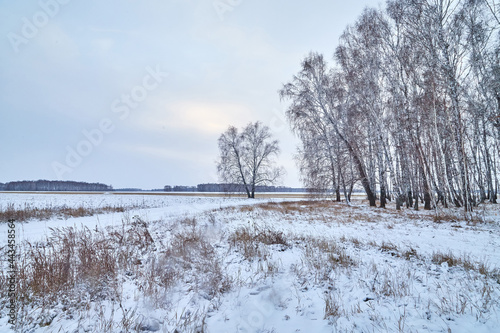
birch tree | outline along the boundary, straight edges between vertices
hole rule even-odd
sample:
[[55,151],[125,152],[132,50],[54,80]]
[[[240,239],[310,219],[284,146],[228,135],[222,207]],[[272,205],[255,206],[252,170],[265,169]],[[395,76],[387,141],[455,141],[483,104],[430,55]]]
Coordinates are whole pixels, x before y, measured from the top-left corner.
[[260,122],[250,123],[240,132],[234,126],[230,126],[218,139],[218,144],[220,152],[220,158],[216,165],[221,182],[242,185],[247,193],[248,198],[255,198],[256,187],[260,185],[272,185],[278,182],[284,173],[284,168],[276,166],[275,158],[279,155],[280,151],[278,141],[273,139],[269,127],[265,126]]
[[356,141],[357,125],[349,115],[354,112],[347,99],[349,95],[345,93],[345,85],[344,78],[339,73],[329,69],[322,55],[313,52],[302,62],[302,68],[298,75],[294,77],[292,81],[284,85],[280,92],[281,98],[292,102],[287,111],[287,116],[294,130],[304,142],[307,132],[319,128],[328,128],[319,134],[325,136],[325,142],[330,142],[326,148],[332,148],[332,140],[338,140],[345,147],[357,170],[360,181],[366,193],[371,206],[376,206],[375,192],[370,181],[367,171],[366,163],[362,154],[362,148]]
[[431,209],[438,205],[463,207],[466,213],[483,201],[497,202],[500,149],[500,25],[498,20],[500,7],[497,2],[482,0],[388,0],[384,9],[366,9],[354,23],[346,28],[339,41],[330,67],[321,54],[311,53],[305,58],[298,73],[280,91],[280,98],[291,101],[287,114],[292,128],[301,140],[300,163],[303,179],[319,188],[338,190],[348,170],[355,170],[355,177],[350,178],[363,186],[371,206],[375,206],[377,198],[381,207],[395,196],[397,209],[405,202],[407,207]]

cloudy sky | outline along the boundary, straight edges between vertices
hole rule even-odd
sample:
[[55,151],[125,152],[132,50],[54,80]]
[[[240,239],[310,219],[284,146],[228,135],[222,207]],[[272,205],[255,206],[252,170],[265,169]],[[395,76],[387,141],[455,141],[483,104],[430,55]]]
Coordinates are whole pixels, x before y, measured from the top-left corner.
[[111,0],[107,1],[87,0],[0,1],[0,157],[0,183],[16,180],[56,179],[100,182],[119,187],[161,188],[165,185],[194,185],[207,182],[217,182],[215,164],[218,155],[217,138],[230,124],[241,128],[249,122],[258,120],[269,126],[280,141],[282,152],[278,162],[288,170],[283,183],[288,186],[300,186],[299,176],[293,158],[297,143],[282,115],[287,104],[280,102],[277,92],[299,69],[301,59],[311,51],[319,51],[331,58],[339,37],[348,24],[352,24],[366,5],[376,6],[379,1],[359,0],[273,0]]

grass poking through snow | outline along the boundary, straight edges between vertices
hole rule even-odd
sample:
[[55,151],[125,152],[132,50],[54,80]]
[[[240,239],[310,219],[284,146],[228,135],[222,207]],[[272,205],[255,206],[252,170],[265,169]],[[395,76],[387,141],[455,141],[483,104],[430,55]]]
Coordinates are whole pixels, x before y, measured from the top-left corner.
[[[458,242],[463,238],[453,238],[455,233],[475,235],[485,233],[493,243],[496,235],[468,224],[452,212],[435,220],[431,212],[399,212],[388,210],[370,210],[358,205],[351,207],[326,201],[272,202],[238,207],[222,208],[176,219],[151,221],[138,216],[130,218],[124,209],[122,225],[104,228],[54,228],[44,241],[20,244],[18,262],[18,331],[65,330],[70,323],[72,331],[101,332],[192,332],[239,331],[282,332],[290,329],[357,332],[366,331],[394,331],[453,330],[470,321],[487,331],[490,322],[499,323],[500,276],[497,263],[479,259],[475,256],[437,246],[430,252],[420,243],[440,244],[421,237],[433,235]],[[36,209],[11,209],[10,214],[22,219],[44,219],[48,216],[66,216],[62,209],[38,214]],[[5,268],[0,272],[1,300],[7,299],[7,274]],[[96,213],[98,208],[88,208],[81,211],[78,207],[68,217]],[[0,301],[0,311],[6,312],[6,301]]]

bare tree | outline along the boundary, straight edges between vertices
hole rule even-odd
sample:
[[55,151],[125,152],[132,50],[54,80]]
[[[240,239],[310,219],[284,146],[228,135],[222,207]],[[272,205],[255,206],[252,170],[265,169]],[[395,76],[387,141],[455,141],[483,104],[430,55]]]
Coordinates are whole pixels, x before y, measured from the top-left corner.
[[480,203],[488,200],[496,204],[499,189],[500,131],[500,27],[498,19],[498,2],[489,0],[387,0],[385,10],[366,9],[354,24],[346,28],[335,51],[332,68],[328,66],[320,54],[312,53],[304,59],[299,72],[280,91],[280,98],[291,101],[287,113],[291,126],[302,142],[299,152],[299,164],[304,184],[321,189],[345,187],[346,177],[361,183],[372,206],[379,200],[381,208],[394,197],[398,208],[405,202],[407,207],[432,209],[440,203],[447,208],[449,203],[462,208],[467,213]]
[[247,125],[241,133],[234,126],[230,126],[219,138],[218,143],[220,151],[220,158],[217,164],[218,173],[221,181],[225,183],[237,184],[243,186],[249,198],[255,198],[256,187],[260,185],[272,185],[278,182],[284,173],[284,168],[275,166],[275,158],[279,155],[280,151],[277,140],[273,140],[269,127],[263,126],[261,122],[255,122]]
[[[307,141],[307,136],[310,131],[315,131],[323,142],[326,149],[330,149],[329,156],[336,144],[340,142],[342,146],[351,158],[358,172],[359,178],[366,193],[371,206],[376,206],[376,199],[375,190],[371,184],[363,154],[363,149],[358,139],[361,131],[355,115],[357,110],[353,105],[354,103],[345,89],[345,76],[339,73],[329,69],[322,55],[313,52],[303,61],[301,71],[279,91],[281,99],[287,99],[292,102],[287,111],[287,115],[293,129],[303,142]],[[334,160],[341,161],[344,156],[336,156]],[[339,173],[344,171],[337,166]]]

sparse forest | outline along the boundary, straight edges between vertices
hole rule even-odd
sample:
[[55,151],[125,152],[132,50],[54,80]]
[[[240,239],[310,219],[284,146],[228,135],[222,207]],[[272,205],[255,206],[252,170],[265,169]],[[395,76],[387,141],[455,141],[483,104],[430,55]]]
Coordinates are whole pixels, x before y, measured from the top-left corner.
[[383,9],[366,9],[354,24],[346,28],[334,53],[333,61],[328,64],[323,55],[311,52],[303,61],[300,70],[279,92],[281,98],[289,102],[287,116],[294,131],[302,141],[299,151],[300,168],[305,187],[312,187],[320,190],[333,189],[339,202],[343,194],[348,202],[355,183],[359,182],[365,191],[371,206],[385,207],[388,200],[395,200],[398,210],[401,206],[430,209],[437,205],[462,207],[467,213],[482,202],[496,203],[498,199],[500,154],[500,5],[490,0],[389,0]]

